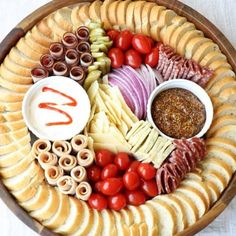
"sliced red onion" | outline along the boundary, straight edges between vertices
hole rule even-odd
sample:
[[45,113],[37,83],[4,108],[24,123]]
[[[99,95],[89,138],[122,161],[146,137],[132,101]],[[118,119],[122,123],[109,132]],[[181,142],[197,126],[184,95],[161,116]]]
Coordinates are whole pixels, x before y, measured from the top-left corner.
[[89,29],[85,26],[80,26],[76,31],[76,35],[79,41],[88,41],[89,37]]
[[80,58],[80,62],[81,66],[86,67],[87,67],[93,64],[93,58],[91,54],[86,52],[82,54],[81,54]]
[[63,62],[56,62],[53,67],[53,74],[59,76],[64,76],[68,75],[68,66]]
[[68,65],[73,66],[77,65],[79,61],[79,55],[75,49],[68,49],[65,54],[65,60]]
[[52,72],[52,68],[54,64],[54,60],[52,56],[49,54],[45,54],[41,56],[40,61],[41,66],[50,72],[51,70]]
[[49,51],[51,55],[54,59],[59,60],[63,58],[64,56],[64,48],[62,44],[60,43],[52,43],[49,48]]
[[33,80],[34,83],[38,82],[40,80],[45,78],[49,76],[49,72],[45,69],[40,67],[35,67],[37,68],[33,68],[31,71],[31,76]]
[[80,84],[82,85],[84,81],[85,77],[85,72],[81,66],[75,66],[71,68],[70,73],[70,78],[71,78],[76,81]]
[[78,44],[78,40],[75,34],[71,33],[72,32],[68,32],[64,34],[62,40],[62,44],[67,48],[76,48],[76,47]]
[[80,41],[76,48],[76,51],[80,54],[87,52],[90,52],[90,44],[89,43],[85,41],[81,41],[81,43]]

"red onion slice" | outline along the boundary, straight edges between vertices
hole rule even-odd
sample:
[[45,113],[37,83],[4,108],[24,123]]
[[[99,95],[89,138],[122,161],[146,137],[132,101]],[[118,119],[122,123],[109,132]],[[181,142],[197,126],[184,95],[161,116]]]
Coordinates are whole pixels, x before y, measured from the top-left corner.
[[80,54],[87,52],[90,52],[90,44],[88,42],[82,41],[80,42],[79,43],[76,48],[76,51]]
[[93,64],[93,58],[91,54],[86,52],[86,53],[81,54],[80,58],[80,62],[81,66],[86,67],[87,67]]
[[62,44],[67,48],[76,48],[76,47],[78,44],[78,40],[75,34],[68,32],[64,34],[62,40]]
[[76,50],[74,49],[68,49],[65,54],[65,60],[68,65],[73,66],[77,64],[78,64],[79,58],[79,56]]
[[80,84],[82,85],[83,82],[85,78],[85,72],[81,66],[75,66],[71,68],[70,73],[70,78],[76,81]]
[[53,67],[53,74],[59,76],[66,76],[68,73],[68,66],[63,62],[56,62]]
[[83,41],[88,41],[89,37],[89,29],[85,26],[80,26],[76,31],[76,35],[78,39],[78,40]]
[[34,83],[38,82],[40,80],[45,78],[49,76],[49,72],[45,69],[40,67],[35,67],[37,68],[33,68],[31,71],[31,76],[33,80]]
[[42,55],[40,59],[40,63],[42,67],[49,71],[51,71],[54,64],[54,60],[52,56],[49,54],[45,54],[43,55]]
[[49,51],[51,55],[54,59],[59,60],[63,58],[64,54],[64,48],[62,44],[60,43],[52,43],[49,48]]

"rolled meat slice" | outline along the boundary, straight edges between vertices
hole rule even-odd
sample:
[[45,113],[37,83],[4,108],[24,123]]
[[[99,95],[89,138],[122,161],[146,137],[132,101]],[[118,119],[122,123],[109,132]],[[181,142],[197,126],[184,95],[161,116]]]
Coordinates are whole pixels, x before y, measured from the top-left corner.
[[81,182],[76,188],[76,193],[75,193],[77,198],[84,201],[87,201],[92,193],[92,189],[90,184],[87,182]]
[[71,171],[77,164],[77,162],[76,157],[68,154],[66,154],[62,155],[59,159],[59,166],[65,171]]
[[64,56],[64,49],[63,44],[59,43],[52,43],[49,48],[49,52],[52,57],[57,60],[59,60],[63,58]]
[[35,67],[37,68],[33,68],[31,71],[31,76],[32,78],[34,83],[35,83],[49,76],[49,72],[45,69],[40,67]]
[[62,168],[58,166],[46,166],[45,171],[45,177],[48,183],[53,186],[56,186],[57,184],[58,179],[64,175],[64,172]]
[[68,68],[68,64],[67,66],[66,63],[59,61],[57,62],[53,65],[53,69],[51,70],[53,70],[53,74],[57,76],[67,76],[68,74],[68,70],[69,72]]
[[43,139],[39,139],[35,141],[32,147],[32,150],[31,151],[34,157],[37,157],[39,154],[40,153],[44,151],[50,151],[51,147],[51,142],[49,140]]
[[75,49],[68,49],[65,54],[65,59],[66,63],[70,66],[74,66],[78,64],[79,60],[79,55]]
[[80,84],[82,85],[85,79],[85,72],[81,66],[75,66],[71,68],[70,73],[70,78],[76,81]]
[[77,184],[75,180],[70,176],[65,175],[65,176],[60,177],[57,182],[57,185],[59,189],[63,194],[67,194],[74,195],[76,191]]
[[79,134],[79,135],[74,136],[71,140],[71,145],[74,152],[78,152],[82,149],[85,149],[88,145],[88,137],[84,135]]
[[76,31],[76,37],[77,37],[79,41],[88,41],[89,37],[89,29],[85,26],[80,26]]
[[93,64],[93,58],[91,54],[87,52],[86,52],[82,54],[81,54],[80,58],[80,62],[81,66],[86,67],[87,67]]
[[47,71],[51,72],[55,61],[54,62],[54,58],[49,54],[45,54],[41,56],[40,61],[41,66],[47,70]]
[[66,154],[70,154],[72,149],[71,144],[69,142],[61,140],[60,141],[58,140],[59,141],[54,141],[52,145],[52,149],[53,153],[54,153],[58,156],[61,157],[61,156]]
[[89,43],[85,41],[81,41],[81,43],[80,41],[76,48],[76,50],[81,56],[81,54],[86,52],[90,52],[90,50],[91,48]]
[[76,48],[76,47],[78,44],[78,40],[75,34],[74,34],[70,32],[66,32],[63,36],[62,40],[62,44],[67,48]]
[[71,171],[71,176],[75,181],[79,183],[83,181],[87,180],[87,173],[86,169],[82,166],[78,166],[74,167]]
[[57,164],[58,160],[57,156],[53,153],[51,153],[47,151],[42,151],[44,152],[39,153],[38,157],[38,161],[41,167],[44,169],[48,166],[53,166]]
[[77,154],[77,158],[78,164],[84,167],[86,167],[90,166],[93,162],[95,157],[94,152],[88,149],[81,149]]

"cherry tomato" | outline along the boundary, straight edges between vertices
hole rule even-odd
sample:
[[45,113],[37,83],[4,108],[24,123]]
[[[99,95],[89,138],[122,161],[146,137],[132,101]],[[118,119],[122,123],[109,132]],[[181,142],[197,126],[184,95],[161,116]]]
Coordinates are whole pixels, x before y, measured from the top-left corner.
[[125,187],[129,190],[133,190],[137,189],[137,188],[140,184],[140,178],[136,172],[132,171],[128,172],[126,172],[123,177],[123,182]]
[[118,172],[118,167],[114,164],[108,164],[108,165],[104,167],[101,173],[101,179],[103,179],[103,180],[107,178],[116,177],[116,176]]
[[153,48],[150,53],[145,56],[145,64],[147,64],[151,67],[153,67],[157,66],[159,59],[159,49],[157,48]]
[[101,194],[93,194],[95,193],[91,194],[91,195],[88,200],[88,205],[89,203],[90,207],[95,209],[99,211],[100,211],[107,208],[107,199]]
[[122,194],[117,194],[108,198],[108,204],[109,208],[114,210],[118,211],[122,209],[126,206],[126,199],[124,195]]
[[148,181],[142,181],[141,184],[141,188],[146,195],[150,197],[154,197],[157,196],[158,192],[157,185],[155,180],[150,180]]
[[101,187],[101,192],[106,195],[111,196],[117,194],[122,189],[123,185],[123,183],[121,179],[117,178],[107,178],[107,179],[103,181],[103,183]]
[[124,152],[119,152],[121,153],[117,153],[117,155],[115,157],[114,162],[116,166],[117,166],[119,170],[124,170],[128,169],[131,162],[128,154]]
[[97,182],[96,182],[94,186],[94,190],[97,192],[101,192],[102,187],[103,185],[103,181],[99,181]]
[[139,68],[142,62],[142,58],[140,54],[135,50],[133,49],[128,50],[125,54],[125,64],[130,66],[134,68]]
[[146,196],[145,195],[142,191],[136,190],[134,191],[128,191],[126,192],[126,196],[128,204],[130,204],[136,206],[143,204],[146,200]]
[[133,171],[137,172],[137,169],[140,163],[139,161],[133,161],[130,165],[128,169],[127,168],[127,172]]
[[113,30],[109,30],[107,33],[107,34],[112,41],[115,41],[120,33],[119,32],[119,31],[112,29]]
[[152,48],[154,45],[154,40],[152,38],[148,37],[147,37],[150,42]]
[[88,167],[87,171],[88,179],[92,181],[97,182],[99,179],[100,181],[101,174],[101,170],[98,166],[94,165],[93,165],[89,167]]
[[150,164],[146,163],[140,163],[137,170],[138,174],[145,180],[150,180],[155,177],[156,173],[156,169]]
[[132,47],[137,51],[142,54],[147,54],[151,52],[152,44],[150,38],[149,38],[146,36],[141,34],[137,34],[133,36],[132,41]]
[[95,161],[96,159],[96,164],[101,167],[103,167],[113,162],[114,157],[112,152],[111,152],[107,150],[103,149],[96,152],[96,154]]
[[108,53],[108,55],[111,60],[111,64],[112,68],[116,68],[114,69],[121,67],[124,63],[124,55],[121,49],[119,48],[112,48]]
[[131,46],[133,35],[129,30],[123,30],[125,31],[121,31],[119,35],[117,36],[115,46],[119,48],[124,51],[128,50]]

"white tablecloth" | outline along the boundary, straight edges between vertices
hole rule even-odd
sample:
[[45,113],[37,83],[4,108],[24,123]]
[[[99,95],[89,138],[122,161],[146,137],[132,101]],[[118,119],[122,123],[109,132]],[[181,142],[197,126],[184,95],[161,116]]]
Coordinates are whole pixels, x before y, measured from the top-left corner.
[[[182,1],[201,13],[214,23],[228,38],[236,49],[236,16],[235,12],[236,6],[236,0],[184,0]],[[5,36],[18,22],[35,9],[50,1],[46,0],[0,0],[0,42]],[[236,197],[224,212],[210,225],[200,233],[197,235],[202,236],[232,236],[236,235]],[[0,199],[0,236],[35,236],[38,235],[26,226],[8,209],[4,203]]]

